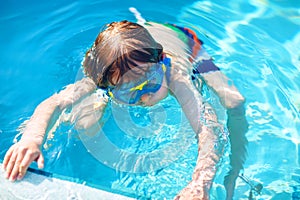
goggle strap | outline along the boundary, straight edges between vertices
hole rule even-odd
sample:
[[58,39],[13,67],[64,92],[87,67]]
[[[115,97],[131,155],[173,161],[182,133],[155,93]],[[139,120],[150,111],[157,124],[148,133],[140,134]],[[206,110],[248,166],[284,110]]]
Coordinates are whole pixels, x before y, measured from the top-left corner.
[[131,91],[140,90],[144,90],[143,89],[146,84],[148,84],[149,81],[147,80],[137,86],[134,87],[129,90]]
[[114,95],[113,94],[109,89],[108,93],[109,97],[114,98]]
[[164,63],[162,63],[162,68],[164,72],[164,74],[167,70],[167,69]]

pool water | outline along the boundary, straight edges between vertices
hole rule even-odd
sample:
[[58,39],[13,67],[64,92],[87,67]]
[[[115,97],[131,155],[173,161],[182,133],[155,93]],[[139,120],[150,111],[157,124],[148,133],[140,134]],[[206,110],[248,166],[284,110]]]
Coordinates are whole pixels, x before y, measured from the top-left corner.
[[[249,125],[247,135],[248,143],[248,154],[243,173],[255,185],[260,183],[264,186],[260,194],[254,194],[256,199],[300,199],[300,160],[300,114],[300,2],[296,0],[287,1],[273,0],[230,1],[226,2],[218,0],[210,1],[142,1],[129,3],[125,1],[71,1],[67,0],[46,2],[31,0],[21,2],[12,0],[8,2],[2,2],[0,9],[0,52],[0,91],[2,95],[0,99],[0,160],[3,160],[5,153],[14,140],[23,122],[29,119],[37,105],[43,100],[78,79],[82,59],[103,25],[112,21],[126,20],[135,20],[134,15],[128,11],[129,7],[136,7],[145,18],[151,21],[168,22],[193,28],[204,42],[206,50],[214,57],[216,63],[228,77],[232,79],[237,87],[246,98],[246,115]],[[97,144],[92,144],[75,129],[73,124],[61,123],[54,132],[54,137],[46,141],[48,147],[43,149],[45,157],[45,171],[63,179],[83,183],[90,186],[142,199],[171,199],[189,182],[196,161],[197,145],[193,134],[174,99],[170,96],[158,106],[150,109],[138,108],[127,113],[137,124],[136,128],[148,126],[147,120],[156,119],[150,114],[155,110],[162,110],[159,116],[166,122],[153,131],[154,135],[143,133],[135,138],[124,132],[113,112],[122,108],[113,107],[105,113],[106,124],[98,135],[104,137],[124,151],[114,151],[110,154],[100,151],[95,154],[94,148],[98,148]],[[152,169],[147,171],[127,165],[114,166],[98,160],[101,156],[108,155],[105,160],[124,156],[127,151],[133,154],[152,152],[156,159],[167,158],[163,166],[156,166],[150,163],[148,167]],[[211,199],[224,199],[225,192],[222,183],[229,166],[225,155],[223,164],[218,173],[211,194]],[[234,199],[249,199],[250,187],[242,179],[238,179]],[[168,157],[158,154],[165,148],[175,153]],[[176,140],[177,148],[171,145]],[[214,102],[213,97],[209,96],[210,101]],[[37,168],[33,163],[32,168]]]

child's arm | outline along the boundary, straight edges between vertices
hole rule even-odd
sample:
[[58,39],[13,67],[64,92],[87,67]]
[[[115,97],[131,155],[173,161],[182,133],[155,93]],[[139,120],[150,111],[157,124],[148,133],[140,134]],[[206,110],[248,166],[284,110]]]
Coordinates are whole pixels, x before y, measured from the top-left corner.
[[[241,169],[243,169],[243,165],[245,161],[246,155],[246,151],[247,139],[245,134],[248,130],[248,125],[247,120],[245,116],[245,110],[244,105],[245,99],[234,85],[232,81],[225,76],[220,70],[216,70],[205,73],[200,73],[207,85],[219,96],[220,100],[223,105],[227,110],[227,126],[230,134],[229,135],[231,146],[230,162],[231,168],[226,177],[224,183],[227,193],[226,199],[232,199],[234,191],[235,186],[235,182],[238,176]],[[211,60],[208,60],[209,65],[213,65],[215,66]]]
[[199,91],[195,88],[188,75],[176,76],[169,85],[171,90],[176,97],[197,136],[198,142],[198,158],[191,182],[177,195],[175,199],[191,199],[195,198],[204,199],[208,199],[209,193],[218,165],[219,160],[223,152],[224,142],[225,138],[222,135],[221,127],[218,122],[214,109],[207,103],[205,103]]
[[[205,103],[200,93],[193,87],[188,78],[184,79],[178,77],[170,86],[181,105],[194,130],[197,134],[198,142],[198,160],[193,175],[192,180],[187,187],[178,194],[177,199],[191,199],[194,197],[201,197],[201,199],[209,199],[209,191],[217,169],[218,163],[222,153],[226,138],[222,137],[221,128],[218,123],[214,109],[209,104]],[[227,191],[227,195],[226,199],[231,199],[234,191],[235,181],[238,176],[240,169],[242,169],[246,153],[246,148],[245,148],[247,141],[245,135],[248,125],[245,117],[244,106],[243,107],[244,100],[243,96],[239,93],[235,86],[229,84],[224,86],[225,80],[229,80],[219,70],[207,73],[202,73],[203,79],[207,82],[208,86],[213,87],[214,91],[220,96],[220,100],[227,109],[228,117],[227,125],[230,133],[229,137],[231,144],[231,152],[230,159],[231,169],[225,179],[225,186]]]
[[81,99],[83,97],[89,94],[94,91],[96,87],[92,80],[88,78],[86,78],[73,84],[69,85],[63,90],[57,94],[55,94],[38,105],[29,121],[26,126],[24,132],[20,141],[12,146],[7,152],[4,159],[3,165],[6,172],[6,178],[12,181],[23,178],[29,166],[33,161],[37,161],[39,168],[43,168],[43,163],[44,161],[43,156],[40,150],[42,144],[50,121],[56,112],[61,112],[65,108]]
[[222,104],[226,109],[231,109],[236,108],[244,104],[245,100],[245,99],[238,90],[230,79],[219,70],[217,71],[213,71],[206,73],[201,73],[201,75],[205,81],[208,86],[213,89],[213,90],[218,96],[219,97]]

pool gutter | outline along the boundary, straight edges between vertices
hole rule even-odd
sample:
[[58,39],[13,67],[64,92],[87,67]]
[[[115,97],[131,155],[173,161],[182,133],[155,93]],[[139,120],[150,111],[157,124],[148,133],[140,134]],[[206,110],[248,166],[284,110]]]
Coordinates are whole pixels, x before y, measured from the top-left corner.
[[11,182],[4,178],[4,172],[1,162],[0,164],[0,199],[38,199],[87,199],[116,200],[133,200],[133,198],[128,197],[97,189],[84,185],[51,177],[44,176],[36,173],[28,172],[22,181]]

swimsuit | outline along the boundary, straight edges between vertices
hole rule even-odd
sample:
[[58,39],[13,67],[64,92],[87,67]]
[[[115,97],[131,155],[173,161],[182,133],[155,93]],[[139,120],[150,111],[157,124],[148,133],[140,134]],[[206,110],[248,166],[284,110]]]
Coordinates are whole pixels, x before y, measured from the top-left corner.
[[[191,55],[189,59],[194,65],[195,63],[195,68],[193,71],[194,74],[202,73],[206,73],[214,71],[218,71],[220,70],[213,62],[211,57],[203,58],[205,59],[201,58],[205,52],[206,55],[206,53],[202,47],[203,43],[197,36],[195,32],[192,30],[188,28],[178,26],[174,24],[163,24],[176,32],[177,32],[179,38],[183,41],[188,45],[190,49]],[[196,61],[196,62],[193,61],[197,60]],[[196,59],[199,58],[201,59]]]

